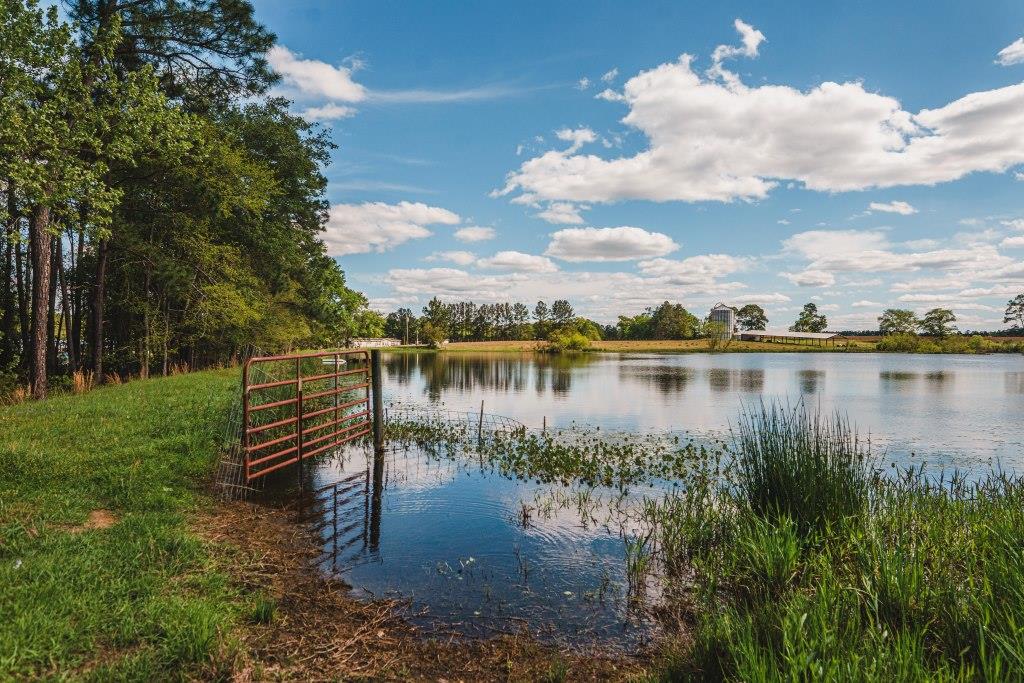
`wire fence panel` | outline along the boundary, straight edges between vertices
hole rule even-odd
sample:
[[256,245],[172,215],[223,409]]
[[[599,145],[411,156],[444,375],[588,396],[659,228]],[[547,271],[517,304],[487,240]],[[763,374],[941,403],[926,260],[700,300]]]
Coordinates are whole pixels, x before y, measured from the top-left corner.
[[333,351],[251,358],[243,366],[242,437],[245,477],[249,482],[308,458],[336,449],[345,443],[369,434],[372,428],[370,380],[370,353],[364,350],[339,350]]

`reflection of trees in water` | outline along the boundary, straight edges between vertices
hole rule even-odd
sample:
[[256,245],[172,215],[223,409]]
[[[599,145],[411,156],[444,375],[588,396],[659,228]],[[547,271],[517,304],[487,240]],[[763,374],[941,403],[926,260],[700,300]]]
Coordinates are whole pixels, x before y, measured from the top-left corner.
[[812,394],[819,392],[819,385],[823,383],[825,372],[820,370],[805,369],[798,371],[798,379],[801,393]]
[[880,371],[879,376],[884,391],[895,392],[901,392],[909,389],[920,380],[924,379],[927,383],[927,389],[934,391],[943,391],[951,387],[955,373],[946,371],[932,371],[924,373],[909,371]]
[[723,392],[730,391],[759,392],[763,390],[765,373],[764,369],[754,368],[737,369],[719,368],[712,368],[707,370],[706,376],[710,387],[713,391],[719,391]]
[[404,386],[410,382],[415,373],[423,378],[425,394],[433,401],[439,400],[444,392],[467,393],[477,388],[501,392],[523,392],[528,387],[531,371],[534,376],[534,390],[541,395],[548,386],[554,394],[567,394],[571,388],[573,370],[594,360],[584,354],[572,355],[537,354],[527,357],[510,354],[417,353],[388,355],[384,361],[388,380]]
[[673,367],[621,365],[619,369],[619,378],[621,382],[630,381],[637,382],[645,386],[654,386],[661,394],[668,395],[684,393],[688,385],[695,376],[695,369],[688,367]]

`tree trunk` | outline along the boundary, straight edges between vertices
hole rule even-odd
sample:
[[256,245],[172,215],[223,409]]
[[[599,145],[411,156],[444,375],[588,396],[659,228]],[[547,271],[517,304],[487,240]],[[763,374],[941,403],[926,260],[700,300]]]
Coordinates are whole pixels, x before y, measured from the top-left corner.
[[[78,368],[78,352],[73,335],[73,329],[74,308],[69,292],[67,271],[62,256],[56,260],[58,266],[57,275],[60,284],[62,307],[62,317],[65,322],[65,329],[69,371],[72,375]],[[62,251],[62,243],[58,240],[58,252]]]
[[91,366],[94,374],[94,379],[97,384],[103,384],[103,330],[105,283],[105,276],[108,254],[108,239],[100,239],[97,244],[96,265],[92,296],[91,346],[92,360]]
[[75,350],[76,365],[81,366],[84,353],[82,341],[82,322],[85,306],[81,275],[80,271],[84,249],[85,212],[83,208],[80,224],[77,231],[77,243],[76,250],[72,252],[71,273],[76,274],[76,284],[72,287],[73,314],[71,328],[72,344]]
[[50,267],[48,275],[48,283],[49,287],[48,294],[47,351],[47,374],[52,375],[57,373],[57,336],[56,331],[57,323],[56,308],[57,278],[53,276],[57,269],[56,261],[60,257],[60,240],[50,236]]
[[51,267],[51,238],[48,232],[49,222],[49,207],[37,204],[33,208],[29,227],[33,266],[32,309],[32,333],[30,358],[31,364],[30,371],[32,394],[33,398],[44,399],[47,393],[47,376],[46,371],[49,307],[49,298]]

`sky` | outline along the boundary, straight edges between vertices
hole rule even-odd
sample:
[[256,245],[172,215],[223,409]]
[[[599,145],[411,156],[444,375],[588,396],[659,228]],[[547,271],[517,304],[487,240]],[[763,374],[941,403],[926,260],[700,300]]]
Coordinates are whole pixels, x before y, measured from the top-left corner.
[[961,329],[1000,329],[1007,299],[1024,291],[1024,3],[1017,1],[911,3],[449,2],[255,0],[257,18],[279,36],[267,59],[283,78],[274,92],[292,99],[295,112],[328,128],[337,147],[326,171],[331,212],[323,239],[355,288],[365,292],[376,310],[419,309],[432,297],[483,302],[569,299],[578,313],[606,324],[669,299],[702,316],[717,302],[764,306],[772,328],[789,326],[804,303],[815,302],[835,329],[877,329],[877,317],[885,308],[953,308]]

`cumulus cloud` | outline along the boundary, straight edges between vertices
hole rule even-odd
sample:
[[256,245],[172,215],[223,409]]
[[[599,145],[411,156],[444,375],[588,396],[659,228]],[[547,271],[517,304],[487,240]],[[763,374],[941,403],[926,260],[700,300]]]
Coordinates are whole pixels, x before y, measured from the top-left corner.
[[355,115],[356,109],[348,106],[329,103],[324,105],[309,107],[299,112],[300,115],[308,121],[328,121],[351,117]]
[[[540,200],[603,202],[631,199],[662,201],[724,201],[764,199],[780,182],[798,183],[813,191],[832,192],[940,183],[955,180],[973,172],[1003,172],[1024,162],[1024,83],[969,94],[939,107],[912,112],[903,109],[897,98],[868,91],[861,82],[825,82],[806,90],[783,85],[748,85],[722,68],[703,74],[694,70],[694,58],[686,53],[677,60],[640,73],[626,82],[621,93],[607,90],[600,97],[625,104],[629,109],[622,122],[646,135],[649,147],[633,155],[608,158],[579,152],[579,146],[550,151],[525,161],[509,175],[500,194],[522,193]],[[719,60],[734,56],[755,56],[763,37],[753,27],[742,29],[743,47],[722,46],[715,50]]]
[[463,266],[470,265],[476,261],[476,257],[472,252],[457,250],[449,251],[434,252],[423,260],[430,261],[448,261]]
[[1023,218],[1001,221],[1001,225],[1008,227],[1012,229],[1024,231],[1024,218]]
[[614,81],[617,77],[619,73],[618,68],[613,68],[601,76],[601,81],[605,83],[610,83]]
[[917,209],[905,201],[893,201],[888,203],[870,202],[868,209],[871,211],[876,211],[890,213],[894,213],[902,215],[909,215],[917,213]]
[[[795,234],[783,242],[785,251],[800,256],[809,261],[806,269],[815,273],[854,272],[901,272],[928,269],[956,271],[970,271],[977,274],[992,273],[1011,265],[1011,260],[1000,254],[994,246],[982,243],[972,244],[965,248],[955,249],[936,249],[925,251],[898,251],[888,241],[884,231],[832,230],[814,230]],[[803,280],[822,280],[825,278],[807,276]]]
[[591,261],[623,261],[662,256],[676,250],[680,247],[667,235],[634,227],[624,226],[611,228],[571,228],[558,231],[552,234],[545,255],[572,262]]
[[454,236],[459,241],[471,243],[485,241],[492,239],[496,236],[496,232],[492,227],[472,226],[466,226],[455,231]]
[[801,272],[792,273],[790,272],[780,272],[779,275],[788,280],[795,285],[803,287],[821,287],[830,286],[835,283],[835,278],[832,273],[820,270],[809,269]]
[[709,254],[690,257],[680,260],[674,260],[659,258],[638,262],[640,273],[649,276],[662,278],[667,282],[674,285],[689,285],[713,282],[745,268],[749,260],[724,254]]
[[543,256],[532,255],[516,251],[501,251],[491,257],[481,259],[476,263],[479,267],[483,268],[516,272],[527,272],[534,273],[553,272],[559,269],[550,259]]
[[571,143],[570,147],[566,149],[564,153],[573,153],[580,149],[584,144],[592,143],[597,140],[597,134],[592,130],[585,127],[574,129],[564,128],[556,131],[556,137],[560,140],[566,141]]
[[585,222],[580,214],[581,207],[571,203],[565,202],[552,202],[543,210],[536,214],[537,217],[554,224],[569,225],[578,225]]
[[878,302],[874,302],[869,300],[860,300],[852,303],[851,306],[855,308],[880,308],[883,304]]
[[397,204],[388,204],[380,202],[369,202],[361,204],[338,204],[331,207],[328,221],[323,237],[329,255],[339,256],[373,251],[383,252],[410,240],[428,237],[432,234],[427,225],[455,225],[462,221],[459,215],[446,209],[404,201]]
[[590,87],[591,83],[590,79],[586,77],[581,77],[577,82],[575,87],[579,90],[585,90]]
[[1023,36],[1001,50],[997,53],[996,63],[1007,66],[1024,63],[1024,38]]
[[365,87],[355,82],[352,77],[353,69],[345,66],[334,66],[321,61],[303,58],[282,45],[276,45],[269,50],[266,55],[269,65],[280,75],[285,86],[301,95],[309,97],[319,97],[342,102],[360,102],[366,99],[367,92]]
[[1000,246],[1007,248],[1019,248],[1024,247],[1024,234],[1019,236],[1014,236],[1005,238],[1001,241]]

